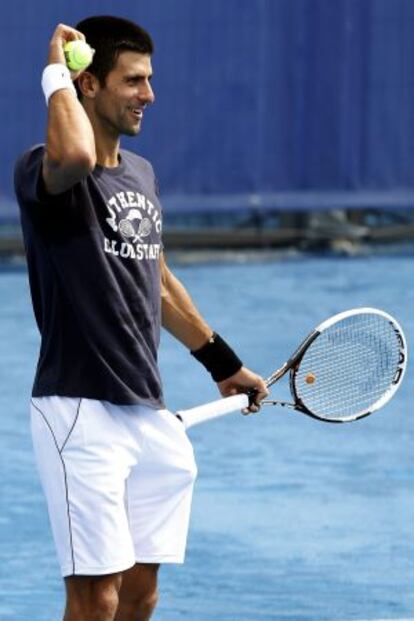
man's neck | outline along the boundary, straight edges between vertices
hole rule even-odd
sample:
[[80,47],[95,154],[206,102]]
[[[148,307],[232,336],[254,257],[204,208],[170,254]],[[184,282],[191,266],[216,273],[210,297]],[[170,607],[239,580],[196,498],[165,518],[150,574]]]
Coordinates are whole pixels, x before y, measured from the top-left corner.
[[112,128],[107,126],[103,126],[99,119],[94,115],[93,111],[84,105],[85,110],[88,116],[92,126],[94,134],[96,155],[98,165],[109,168],[117,167],[119,163],[120,136],[111,131]]
[[104,167],[111,168],[119,166],[119,155],[120,139],[115,139],[100,135],[100,136],[95,133],[95,143],[97,159],[97,164]]

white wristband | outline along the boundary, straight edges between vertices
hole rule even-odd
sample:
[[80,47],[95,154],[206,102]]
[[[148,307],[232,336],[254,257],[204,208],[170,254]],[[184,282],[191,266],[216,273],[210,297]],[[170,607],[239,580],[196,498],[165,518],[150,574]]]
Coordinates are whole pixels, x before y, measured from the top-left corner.
[[63,89],[70,89],[76,96],[76,90],[71,79],[70,72],[66,65],[59,63],[54,63],[46,66],[43,72],[42,77],[41,84],[46,101],[46,105],[48,105],[50,97],[57,91]]

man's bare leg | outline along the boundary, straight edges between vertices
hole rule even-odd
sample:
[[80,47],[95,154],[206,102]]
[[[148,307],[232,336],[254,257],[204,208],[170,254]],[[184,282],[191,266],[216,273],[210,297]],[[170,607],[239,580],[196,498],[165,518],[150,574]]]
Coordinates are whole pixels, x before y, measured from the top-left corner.
[[119,603],[117,612],[115,617],[115,621],[148,621],[150,618],[158,600],[157,581],[157,577],[159,565],[153,564],[137,564],[127,571],[123,572],[121,588],[119,594]]
[[119,599],[119,592],[121,587],[122,573],[102,576],[72,576],[65,579],[67,599],[65,613],[63,621],[114,621]]

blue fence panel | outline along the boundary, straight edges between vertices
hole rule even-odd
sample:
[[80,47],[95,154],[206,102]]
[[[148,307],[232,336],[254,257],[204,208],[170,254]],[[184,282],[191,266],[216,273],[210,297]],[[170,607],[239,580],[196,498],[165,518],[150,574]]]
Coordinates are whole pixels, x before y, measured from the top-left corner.
[[12,173],[14,158],[32,143],[44,141],[46,110],[39,84],[51,33],[58,22],[74,23],[90,14],[117,14],[134,19],[149,29],[155,38],[154,75],[157,102],[145,115],[143,131],[137,140],[127,139],[124,144],[150,158],[155,165],[163,194],[168,197],[192,196],[195,207],[200,197],[234,197],[306,191],[400,191],[410,201],[414,193],[414,5],[411,0],[211,0],[148,0],[134,1],[94,0],[51,1],[16,0],[3,6],[0,28],[0,53],[3,60],[3,87],[0,94],[2,133],[0,196],[12,198]]

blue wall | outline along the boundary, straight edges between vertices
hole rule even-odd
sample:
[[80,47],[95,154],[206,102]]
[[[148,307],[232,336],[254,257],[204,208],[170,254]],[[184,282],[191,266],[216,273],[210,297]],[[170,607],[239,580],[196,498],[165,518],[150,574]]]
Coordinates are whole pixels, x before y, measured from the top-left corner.
[[2,139],[0,178],[0,196],[12,196],[11,172],[16,155],[31,144],[44,140],[46,111],[39,84],[50,35],[59,21],[72,24],[90,14],[118,14],[139,21],[153,34],[156,44],[154,84],[158,101],[146,115],[144,128],[139,138],[126,144],[153,160],[164,195],[191,194],[224,195],[297,190],[377,190],[414,189],[414,2],[410,0],[208,0],[171,0],[109,1],[15,0],[2,6],[0,53],[3,60],[0,99]]

